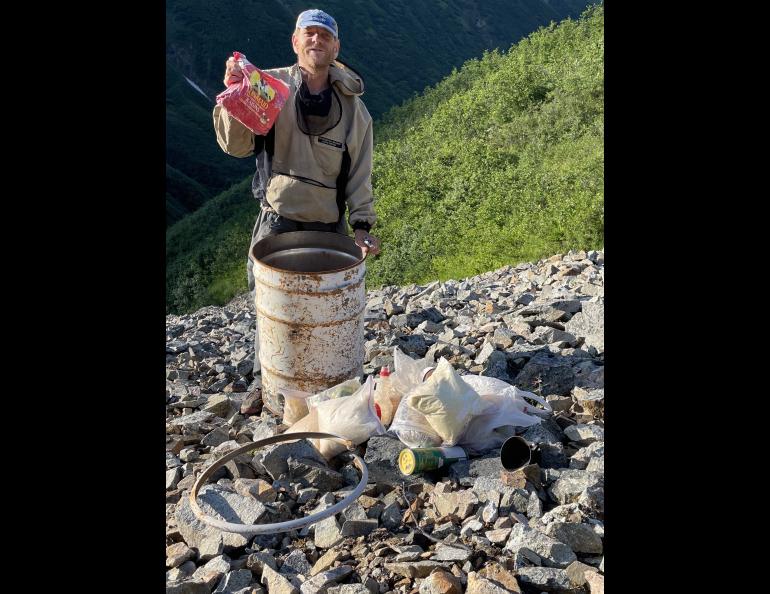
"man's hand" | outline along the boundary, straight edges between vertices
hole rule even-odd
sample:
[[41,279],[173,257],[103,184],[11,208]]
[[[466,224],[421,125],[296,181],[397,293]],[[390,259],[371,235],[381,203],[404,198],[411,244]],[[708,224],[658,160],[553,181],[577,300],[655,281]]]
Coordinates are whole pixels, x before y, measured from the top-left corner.
[[369,253],[373,255],[380,253],[380,240],[362,229],[355,229],[355,244],[362,248],[365,256]]
[[243,73],[240,67],[236,62],[234,58],[230,57],[226,62],[226,69],[224,77],[224,84],[229,87],[234,84],[240,84],[243,78]]

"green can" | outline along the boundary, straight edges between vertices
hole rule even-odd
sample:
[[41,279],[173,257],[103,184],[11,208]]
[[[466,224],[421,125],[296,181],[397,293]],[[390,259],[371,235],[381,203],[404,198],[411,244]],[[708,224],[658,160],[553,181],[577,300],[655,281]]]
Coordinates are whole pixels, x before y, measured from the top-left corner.
[[454,447],[412,448],[406,448],[401,451],[399,455],[399,468],[403,474],[408,475],[418,472],[437,469],[447,464],[467,459],[467,453],[460,447]]

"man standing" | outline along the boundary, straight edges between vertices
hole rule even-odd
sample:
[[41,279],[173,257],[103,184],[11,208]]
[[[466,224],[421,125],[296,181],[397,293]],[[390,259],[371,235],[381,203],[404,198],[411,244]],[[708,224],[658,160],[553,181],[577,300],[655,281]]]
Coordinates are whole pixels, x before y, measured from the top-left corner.
[[[372,119],[360,97],[364,91],[363,81],[357,73],[336,60],[340,47],[337,22],[322,10],[312,9],[299,14],[291,41],[297,60],[296,65],[265,71],[288,84],[290,94],[273,127],[266,136],[257,136],[218,105],[213,109],[214,124],[218,143],[226,153],[236,157],[246,157],[255,154],[257,168],[252,184],[253,195],[260,202],[261,210],[253,231],[249,254],[253,245],[264,237],[289,231],[310,230],[330,231],[347,234],[346,207],[349,212],[348,220],[354,231],[356,244],[366,253],[378,254],[380,250],[379,240],[369,233],[376,220],[371,182],[373,135]],[[231,57],[226,63],[224,82],[226,86],[242,82],[243,72]],[[249,258],[247,269],[250,293],[254,294],[252,263]],[[259,360],[255,357],[255,374],[259,369]]]

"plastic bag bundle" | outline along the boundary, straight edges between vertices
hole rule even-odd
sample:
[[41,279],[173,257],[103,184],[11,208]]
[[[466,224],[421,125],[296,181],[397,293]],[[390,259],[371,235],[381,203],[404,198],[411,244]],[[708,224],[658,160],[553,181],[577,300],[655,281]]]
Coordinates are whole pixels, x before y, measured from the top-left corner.
[[398,347],[394,347],[394,370],[391,376],[391,387],[400,399],[413,389],[413,388],[422,383],[422,377],[423,373],[426,369],[435,365],[434,361],[432,357],[427,357],[415,360],[410,357],[401,351]]
[[[521,390],[498,379],[481,376],[466,375],[461,377],[463,381],[480,393],[480,397],[484,405],[480,413],[471,420],[458,443],[470,454],[478,454],[500,447],[504,441],[514,434],[516,427],[528,427],[541,422],[541,417],[551,414],[552,408],[544,399],[532,393]],[[526,401],[525,396],[545,405],[546,410],[540,410]]]
[[[364,384],[352,395],[326,400],[311,406],[308,415],[292,426],[286,433],[315,430],[326,433],[330,433],[349,440],[357,446],[375,435],[383,435],[386,431],[374,410],[373,389],[373,381],[371,375]],[[328,460],[346,450],[345,445],[329,439],[311,440],[322,455]]]
[[283,425],[291,426],[308,414],[307,400],[314,395],[307,392],[287,388],[283,388],[279,393],[283,398],[284,402],[283,407]]
[[390,426],[389,431],[393,432],[399,439],[403,443],[408,447],[413,448],[436,447],[441,445],[442,439],[433,429],[426,419],[425,416],[408,405],[406,398],[403,398],[397,408]]
[[230,115],[256,134],[261,135],[266,135],[274,124],[289,95],[289,88],[286,83],[262,71],[251,64],[242,53],[236,51],[232,55],[242,70],[244,75],[241,83],[231,85],[224,91],[216,96],[216,102],[224,107]]
[[472,418],[483,411],[486,405],[475,390],[465,383],[447,360],[442,356],[432,375],[424,382],[412,390],[405,398],[407,404],[415,410],[423,414],[434,431],[442,438],[443,446],[455,446]]
[[360,389],[362,385],[359,378],[355,376],[355,378],[347,380],[316,394],[311,396],[306,400],[308,407],[314,406],[324,401],[351,395]]

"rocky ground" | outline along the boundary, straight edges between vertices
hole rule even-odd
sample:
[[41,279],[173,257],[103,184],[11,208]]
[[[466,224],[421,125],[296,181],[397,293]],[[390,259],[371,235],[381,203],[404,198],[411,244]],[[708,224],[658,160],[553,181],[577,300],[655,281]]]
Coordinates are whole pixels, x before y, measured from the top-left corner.
[[[248,538],[208,527],[193,516],[186,497],[200,471],[231,448],[282,432],[281,420],[250,396],[260,387],[260,375],[253,376],[254,306],[245,294],[223,307],[207,307],[189,315],[166,317],[167,412],[166,497],[167,593],[370,594],[494,594],[500,592],[596,593],[604,590],[604,436],[603,251],[561,254],[533,263],[510,266],[460,281],[435,282],[425,286],[387,287],[367,293],[365,373],[373,374],[392,361],[394,345],[415,357],[446,357],[459,372],[493,376],[545,397],[555,410],[552,418],[518,433],[539,447],[538,462],[513,473],[502,470],[497,450],[430,473],[406,477],[397,470],[397,455],[404,445],[392,434],[373,437],[357,448],[369,468],[370,481],[363,495],[345,511],[299,531]],[[271,523],[304,516],[333,505],[351,491],[361,478],[347,453],[327,463],[305,440],[258,449],[227,464],[201,489],[198,499],[205,512],[232,522]]]

